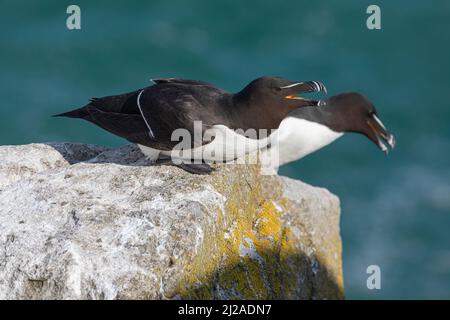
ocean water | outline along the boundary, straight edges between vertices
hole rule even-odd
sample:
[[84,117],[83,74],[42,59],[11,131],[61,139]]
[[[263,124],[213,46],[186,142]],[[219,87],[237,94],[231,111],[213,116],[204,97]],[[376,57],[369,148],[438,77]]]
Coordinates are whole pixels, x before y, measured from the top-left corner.
[[[262,75],[277,75],[296,80],[320,80],[326,84],[330,94],[353,90],[363,92],[374,102],[385,124],[396,136],[399,146],[387,157],[362,136],[348,134],[332,145],[302,160],[283,167],[281,173],[330,190],[340,197],[342,204],[342,229],[345,286],[347,298],[450,298],[450,72],[450,1],[376,1],[381,8],[382,30],[369,31],[366,27],[366,7],[373,2],[363,1],[165,1],[75,1],[81,8],[81,30],[66,29],[67,3],[51,1],[38,2],[2,0],[0,15],[0,144],[18,144],[49,141],[68,141],[118,146],[126,142],[83,121],[50,118],[50,115],[83,105],[91,97],[126,92],[146,85],[151,77],[179,77],[206,80],[230,91],[238,90],[252,79]],[[367,290],[366,267],[379,264],[382,274],[382,290]]]

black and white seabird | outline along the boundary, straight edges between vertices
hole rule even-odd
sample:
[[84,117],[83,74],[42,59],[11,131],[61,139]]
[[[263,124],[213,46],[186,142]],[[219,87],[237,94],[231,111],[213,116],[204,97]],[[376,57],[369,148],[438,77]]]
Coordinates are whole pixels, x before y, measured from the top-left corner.
[[[173,150],[180,142],[172,136],[175,131],[181,129],[188,132],[193,137],[190,146],[193,150],[201,149],[200,153],[185,152],[176,154],[183,162],[176,165],[192,173],[208,173],[212,170],[207,163],[194,164],[185,162],[200,155],[201,160],[216,161],[222,162],[232,160],[261,147],[268,143],[268,137],[259,136],[261,129],[269,131],[276,129],[288,113],[298,108],[317,105],[318,101],[303,98],[297,95],[301,93],[327,91],[321,82],[313,81],[292,81],[276,77],[262,77],[251,82],[238,93],[232,94],[201,81],[169,78],[152,80],[155,84],[151,86],[128,93],[91,99],[89,104],[84,107],[55,116],[80,118],[91,122],[112,133],[137,144],[151,160],[161,163],[170,163],[174,157]],[[237,128],[244,131],[255,130],[257,135],[254,140],[234,132]],[[229,144],[221,138],[216,137],[232,136],[234,142]],[[247,147],[239,148],[235,142],[244,139]],[[205,141],[204,137],[206,130],[210,130],[209,135],[216,138]],[[195,125],[201,120],[200,133]],[[230,145],[234,150],[227,150]]]
[[261,157],[266,170],[272,169],[276,172],[279,166],[298,160],[326,146],[342,136],[347,132],[352,132],[362,134],[372,141],[382,152],[389,153],[386,144],[393,148],[395,147],[395,138],[386,128],[380,119],[374,105],[362,94],[351,92],[335,95],[326,100],[319,101],[318,106],[300,108],[292,111],[281,121],[279,128],[270,143],[270,148],[264,151]]

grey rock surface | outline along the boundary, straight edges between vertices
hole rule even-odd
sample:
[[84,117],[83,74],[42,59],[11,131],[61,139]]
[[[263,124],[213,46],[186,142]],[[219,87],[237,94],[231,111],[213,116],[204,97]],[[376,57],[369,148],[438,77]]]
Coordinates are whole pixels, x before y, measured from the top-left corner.
[[90,145],[63,143],[0,146],[0,299],[228,299],[232,298],[261,299],[343,299],[343,284],[339,222],[340,208],[338,198],[324,189],[310,186],[299,181],[277,176],[261,176],[257,165],[230,164],[216,165],[213,174],[206,176],[192,175],[175,167],[150,165],[135,146],[129,145],[114,150]]

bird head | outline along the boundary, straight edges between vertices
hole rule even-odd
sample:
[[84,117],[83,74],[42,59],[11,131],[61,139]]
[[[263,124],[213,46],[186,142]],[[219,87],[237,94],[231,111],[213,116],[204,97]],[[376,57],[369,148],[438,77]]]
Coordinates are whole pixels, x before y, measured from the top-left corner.
[[356,132],[364,135],[369,139],[381,150],[387,154],[389,150],[388,146],[392,149],[395,147],[396,141],[394,137],[387,129],[381,120],[375,107],[365,96],[354,92],[344,93],[330,97],[329,99],[317,102],[319,106],[329,106],[334,109],[333,124],[339,131],[346,132]]
[[325,86],[320,81],[294,81],[285,79],[278,77],[262,77],[252,81],[240,92],[238,94],[241,98],[260,105],[270,105],[270,108],[275,110],[284,109],[293,109],[305,106],[317,106],[318,100],[308,99],[299,95],[301,94],[313,92],[326,92]]

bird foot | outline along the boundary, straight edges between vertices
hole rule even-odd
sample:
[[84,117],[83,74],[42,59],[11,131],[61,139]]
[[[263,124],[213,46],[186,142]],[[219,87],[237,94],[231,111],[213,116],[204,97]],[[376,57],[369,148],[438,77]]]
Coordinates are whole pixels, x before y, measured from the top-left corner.
[[154,163],[156,165],[170,165],[175,166],[185,171],[193,174],[204,175],[211,174],[214,170],[209,164],[205,163],[194,164],[192,163],[175,163],[169,158],[159,158],[161,159],[157,159]]

